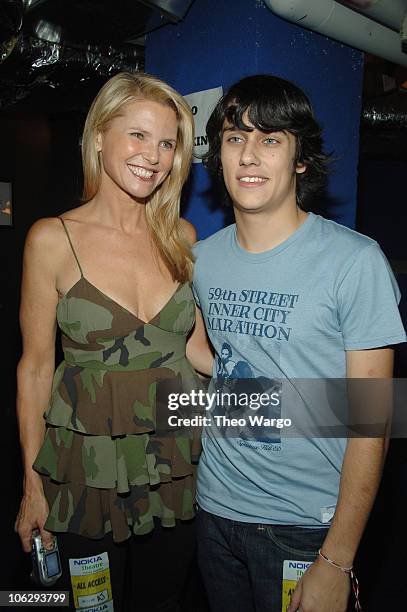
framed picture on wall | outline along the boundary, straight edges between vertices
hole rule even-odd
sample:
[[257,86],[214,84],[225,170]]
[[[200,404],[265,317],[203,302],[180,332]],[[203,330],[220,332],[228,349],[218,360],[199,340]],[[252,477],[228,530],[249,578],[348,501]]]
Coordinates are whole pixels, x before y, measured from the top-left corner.
[[0,182],[0,226],[12,226],[12,187],[11,183],[7,182]]

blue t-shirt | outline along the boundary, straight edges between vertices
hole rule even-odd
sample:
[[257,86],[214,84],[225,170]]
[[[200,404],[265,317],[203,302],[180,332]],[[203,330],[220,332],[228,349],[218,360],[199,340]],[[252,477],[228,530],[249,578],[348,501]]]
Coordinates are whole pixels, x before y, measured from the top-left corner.
[[[235,225],[229,226],[194,246],[196,259],[193,288],[215,350],[214,377],[224,381],[236,378],[279,379],[337,379],[346,377],[346,351],[375,348],[404,342],[406,337],[397,306],[400,294],[388,262],[375,241],[336,223],[310,213],[304,223],[286,240],[270,251],[251,253],[241,248],[237,240]],[[248,440],[246,436],[222,437],[209,430],[203,438],[203,449],[198,472],[198,503],[208,512],[238,521],[315,526],[327,525],[337,502],[340,474],[346,443],[344,438],[292,438],[275,435],[268,441]],[[284,417],[284,396],[279,407]]]

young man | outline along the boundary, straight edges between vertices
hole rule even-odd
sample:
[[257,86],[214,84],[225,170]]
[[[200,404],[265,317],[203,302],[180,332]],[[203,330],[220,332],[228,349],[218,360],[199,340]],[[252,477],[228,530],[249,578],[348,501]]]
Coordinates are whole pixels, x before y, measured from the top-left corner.
[[[394,355],[391,346],[406,340],[397,307],[399,291],[387,262],[375,241],[305,210],[325,181],[327,158],[322,152],[321,132],[305,94],[293,84],[274,76],[253,76],[236,83],[218,104],[207,125],[210,147],[205,162],[223,181],[234,208],[236,222],[196,245],[194,290],[216,353],[215,366],[222,362],[224,346],[229,346],[230,359],[245,366],[259,380],[276,379],[391,378]],[[213,612],[281,612],[292,597],[288,612],[344,612],[351,588],[349,572],[381,478],[386,446],[382,438],[275,437],[271,444],[239,431],[234,437],[217,433],[211,427],[204,438],[198,478],[198,505],[199,561]],[[296,587],[290,580],[295,567],[309,567]],[[282,418],[291,407],[282,385],[280,409]]]

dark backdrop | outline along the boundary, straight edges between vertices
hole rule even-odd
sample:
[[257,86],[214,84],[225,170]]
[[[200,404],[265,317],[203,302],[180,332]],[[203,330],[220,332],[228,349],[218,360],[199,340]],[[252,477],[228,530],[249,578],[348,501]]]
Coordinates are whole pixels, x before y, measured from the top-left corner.
[[22,473],[15,414],[15,368],[21,352],[21,342],[18,323],[19,291],[21,275],[23,245],[27,231],[34,221],[41,217],[57,215],[78,203],[81,187],[79,136],[82,124],[82,113],[72,112],[54,115],[39,111],[31,112],[27,110],[0,113],[0,181],[12,182],[13,216],[13,227],[0,226],[0,336],[2,340],[2,349],[0,353],[2,428],[0,442],[2,473],[1,534],[7,553],[8,564],[2,563],[1,580],[5,582],[0,588],[22,588],[29,569],[29,557],[22,555],[19,541],[11,529],[18,507],[21,489]]

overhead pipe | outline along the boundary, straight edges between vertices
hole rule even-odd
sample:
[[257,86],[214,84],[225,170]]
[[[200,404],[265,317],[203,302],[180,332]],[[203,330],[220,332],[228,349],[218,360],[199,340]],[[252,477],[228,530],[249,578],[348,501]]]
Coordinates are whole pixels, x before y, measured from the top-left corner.
[[388,28],[332,0],[263,0],[270,10],[277,15],[299,26],[312,30],[350,46],[386,59],[396,64],[407,66],[407,55],[401,51],[400,35]]
[[404,17],[407,11],[407,5],[406,0],[336,0],[339,2],[357,11],[370,18],[375,20],[392,29],[399,32]]
[[[400,94],[396,91],[388,95],[380,97],[365,103],[362,114],[362,119],[365,125],[372,129],[384,131],[391,131],[393,135],[401,135],[401,130],[404,130],[403,137],[405,141],[405,132],[407,129],[407,117],[404,97],[406,94]],[[397,136],[394,137],[394,143],[398,140]]]

